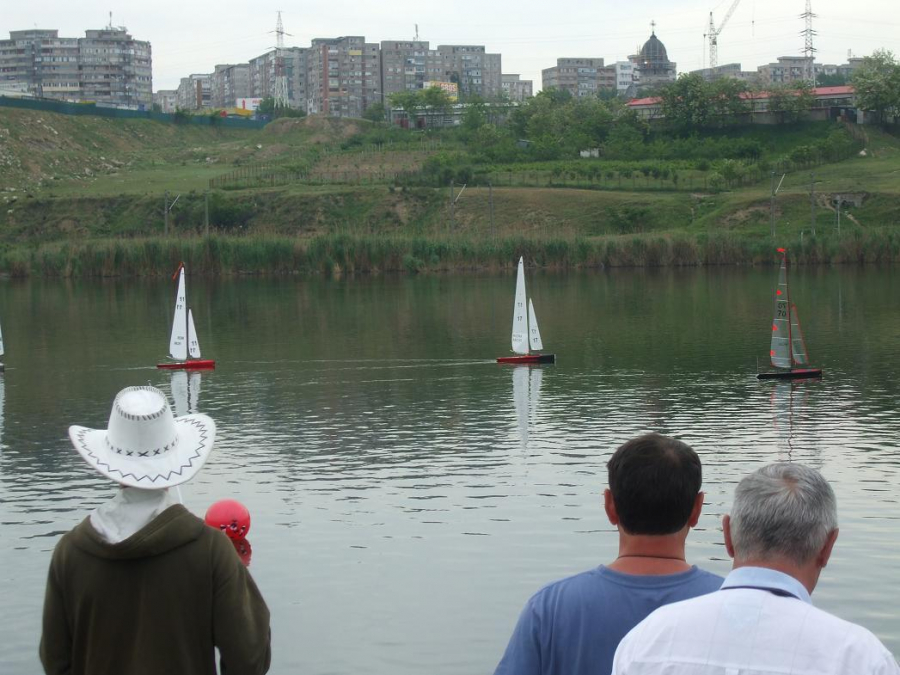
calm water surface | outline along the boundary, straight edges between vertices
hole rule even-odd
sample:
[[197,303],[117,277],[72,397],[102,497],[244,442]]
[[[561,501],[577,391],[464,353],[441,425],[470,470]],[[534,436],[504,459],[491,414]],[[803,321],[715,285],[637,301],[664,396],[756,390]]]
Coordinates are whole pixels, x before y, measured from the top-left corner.
[[740,476],[764,463],[788,458],[820,468],[833,483],[839,502],[842,535],[814,597],[819,606],[872,629],[896,655],[900,652],[899,378],[900,366],[900,271],[889,269],[799,269],[793,273],[792,295],[799,305],[813,361],[827,372],[822,382],[760,383],[754,377],[757,357],[767,358],[775,268],[527,275],[546,344],[558,354],[558,365],[532,369],[497,366],[491,359],[508,351],[514,277],[482,276],[305,281],[292,279],[189,280],[188,290],[205,356],[218,359],[219,368],[186,383],[152,367],[167,348],[174,289],[164,280],[99,282],[9,281],[0,284],[0,314],[6,346],[0,449],[0,520],[4,527],[0,660],[7,675],[34,674],[46,567],[57,538],[115,492],[110,482],[92,473],[67,442],[66,428],[73,423],[105,428],[112,398],[123,386],[151,383],[173,394],[176,409],[208,413],[219,423],[219,439],[204,472],[182,489],[186,505],[200,515],[215,500],[232,496],[251,509],[252,571],[272,610],[275,673],[414,675],[491,672],[526,598],[543,583],[614,558],[617,538],[600,509],[606,459],[619,443],[648,429],[674,434],[694,445],[703,458],[707,505],[688,546],[692,560],[722,575],[729,569],[719,526]]

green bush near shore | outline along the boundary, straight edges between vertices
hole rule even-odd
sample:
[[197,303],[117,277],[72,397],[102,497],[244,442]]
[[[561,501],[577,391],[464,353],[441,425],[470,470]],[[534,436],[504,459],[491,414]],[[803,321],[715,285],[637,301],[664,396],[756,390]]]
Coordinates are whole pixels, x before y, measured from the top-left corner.
[[[35,276],[68,277],[151,276],[171,274],[179,262],[183,260],[192,274],[211,275],[255,274],[287,274],[320,275],[465,271],[509,268],[523,255],[530,265],[551,268],[579,268],[688,266],[735,264],[771,264],[778,260],[775,246],[770,240],[732,234],[680,234],[676,233],[564,238],[542,237],[538,238],[514,237],[471,239],[459,237],[437,238],[335,234],[306,239],[272,236],[220,236],[173,239],[156,238],[53,243],[32,247],[9,247],[0,254],[0,272],[17,277]],[[900,262],[900,232],[884,228],[813,237],[787,242],[793,263],[801,264]]]

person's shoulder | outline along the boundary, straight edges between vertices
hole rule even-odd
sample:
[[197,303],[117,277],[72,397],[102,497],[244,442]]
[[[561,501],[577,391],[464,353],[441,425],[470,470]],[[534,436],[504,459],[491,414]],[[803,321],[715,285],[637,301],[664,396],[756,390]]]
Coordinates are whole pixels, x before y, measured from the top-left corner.
[[585,586],[599,583],[602,577],[598,568],[594,568],[588,570],[555,580],[546,584],[533,594],[530,600],[531,603],[538,602],[545,598],[566,594],[570,592],[579,593],[583,590]]
[[691,569],[691,574],[688,579],[691,583],[708,588],[709,592],[718,590],[724,582],[724,577],[695,566]]
[[860,625],[841,618],[822,609],[811,605],[809,612],[804,620],[808,623],[816,626],[816,632],[827,640],[840,640],[845,644],[858,646],[866,649],[887,650],[882,642],[868,629]]

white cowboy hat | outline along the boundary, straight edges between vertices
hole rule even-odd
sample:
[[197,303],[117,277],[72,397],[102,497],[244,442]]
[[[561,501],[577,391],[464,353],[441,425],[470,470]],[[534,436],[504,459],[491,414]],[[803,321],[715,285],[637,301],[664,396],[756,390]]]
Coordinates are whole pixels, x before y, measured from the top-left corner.
[[212,419],[200,413],[174,418],[165,394],[154,386],[127,387],[119,392],[113,404],[107,431],[72,425],[69,429],[69,436],[75,448],[88,463],[102,474],[119,483],[127,486],[148,489],[166,488],[186,482],[196,474],[205,462],[214,444],[216,427]]

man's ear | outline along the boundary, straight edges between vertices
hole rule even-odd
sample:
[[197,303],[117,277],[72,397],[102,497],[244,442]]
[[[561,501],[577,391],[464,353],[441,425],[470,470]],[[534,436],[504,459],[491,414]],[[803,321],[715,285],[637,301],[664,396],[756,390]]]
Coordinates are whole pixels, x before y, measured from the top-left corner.
[[604,500],[604,508],[609,521],[612,525],[617,526],[619,525],[619,518],[616,509],[613,497],[610,490],[606,489],[603,494]]
[[823,547],[816,557],[816,561],[817,565],[820,569],[826,567],[831,555],[839,533],[839,529],[837,528],[830,532]]
[[702,509],[705,494],[702,491],[698,493],[693,506],[688,523],[688,526],[692,528],[697,525]]
[[735,554],[731,533],[730,516],[725,514],[722,521],[724,540],[726,551],[730,558],[734,558]]

